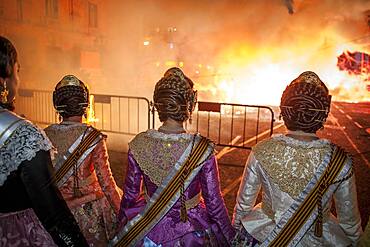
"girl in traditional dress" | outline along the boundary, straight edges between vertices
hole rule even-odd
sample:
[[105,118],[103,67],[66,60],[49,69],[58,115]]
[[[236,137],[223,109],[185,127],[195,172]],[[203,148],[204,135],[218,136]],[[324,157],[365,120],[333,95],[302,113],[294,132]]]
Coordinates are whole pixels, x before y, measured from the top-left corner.
[[[280,107],[282,116],[288,131],[285,135],[279,134],[261,142],[254,147],[248,159],[238,194],[233,219],[233,223],[238,232],[234,242],[234,246],[254,246],[258,244],[265,246],[351,246],[356,244],[362,232],[360,216],[357,204],[356,188],[351,159],[342,149],[329,141],[318,137],[315,133],[323,127],[329,112],[331,97],[326,86],[315,73],[308,71],[303,73],[289,84],[282,95]],[[262,202],[254,206],[261,188],[262,192]],[[332,198],[335,202],[336,217],[331,214]]]
[[188,134],[184,127],[185,121],[189,119],[196,103],[196,93],[193,89],[193,82],[184,75],[180,69],[172,68],[157,82],[154,92],[154,105],[158,112],[162,126],[157,130],[152,129],[139,134],[129,143],[128,167],[124,187],[125,194],[121,203],[120,219],[128,222],[112,244],[123,244],[123,246],[193,246],[228,246],[234,234],[220,190],[219,176],[217,162],[214,153],[214,147],[209,140],[197,134]]
[[62,194],[79,225],[90,246],[106,246],[109,239],[113,237],[117,229],[117,220],[122,192],[116,185],[110,169],[106,144],[106,136],[91,126],[82,122],[82,118],[88,106],[89,98],[89,91],[82,81],[72,75],[67,75],[57,84],[53,96],[54,107],[62,117],[62,123],[51,125],[45,129],[46,133],[57,150],[56,159],[52,162],[57,175],[62,171],[66,171],[64,175],[59,175],[60,180],[57,184]]
[[9,40],[0,35],[0,166],[0,246],[4,247],[31,246],[88,246],[78,226],[56,186],[52,181],[52,176],[50,172],[52,168],[50,154],[53,146],[42,130],[25,119],[12,112],[14,108],[14,100],[17,92],[19,81],[18,75],[20,67],[17,58],[17,52]]

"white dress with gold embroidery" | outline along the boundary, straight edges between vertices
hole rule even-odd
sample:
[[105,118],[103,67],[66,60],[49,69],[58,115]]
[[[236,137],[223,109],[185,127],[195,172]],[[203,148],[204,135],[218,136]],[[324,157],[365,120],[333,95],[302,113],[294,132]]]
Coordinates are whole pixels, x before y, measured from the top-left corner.
[[[268,236],[282,216],[304,189],[314,175],[318,166],[324,162],[329,162],[332,150],[332,146],[328,140],[321,139],[308,142],[298,140],[282,135],[277,135],[260,143],[254,147],[246,164],[241,185],[240,185],[233,217],[233,224],[238,230],[243,226],[249,234],[262,243]],[[357,242],[362,232],[360,216],[357,204],[357,199],[354,175],[340,184],[333,195],[336,208],[337,218],[330,213],[333,199],[323,206],[323,237],[319,238],[314,236],[314,225],[308,226],[308,230],[297,246],[348,246]],[[262,190],[262,202],[254,206],[261,188]],[[351,165],[351,159],[347,158],[346,165]]]

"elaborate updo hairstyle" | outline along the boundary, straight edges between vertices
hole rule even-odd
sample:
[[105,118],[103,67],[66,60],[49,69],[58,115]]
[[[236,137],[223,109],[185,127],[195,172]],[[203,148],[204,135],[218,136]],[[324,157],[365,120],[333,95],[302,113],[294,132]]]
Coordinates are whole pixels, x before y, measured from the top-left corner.
[[72,75],[68,75],[63,77],[61,81],[57,84],[53,93],[53,101],[54,107],[60,115],[64,118],[75,116],[82,116],[86,114],[86,109],[89,103],[89,91],[87,86],[80,80],[76,77]]
[[[17,56],[17,52],[15,48],[11,42],[6,38],[2,36],[0,36],[0,77],[4,79],[11,77],[13,73],[13,71],[15,64],[18,60]],[[14,110],[14,102],[8,102],[5,100],[7,102],[2,102],[3,100],[1,100],[0,103],[1,106],[9,110]],[[4,94],[7,89],[5,84],[0,84],[0,93],[4,92]],[[5,95],[4,98],[5,99],[6,99]]]
[[286,87],[281,98],[280,111],[287,129],[294,131],[303,131],[307,133],[314,133],[323,127],[330,110],[331,95],[329,95],[329,91],[325,85],[315,73],[310,71],[306,71],[301,74]]
[[2,36],[0,36],[0,77],[5,79],[11,77],[11,76],[13,72],[13,68],[15,64],[17,61],[17,52],[15,48],[11,42],[6,38]]
[[156,83],[153,98],[155,107],[158,112],[160,121],[163,122],[170,118],[174,120],[183,122],[188,120],[195,107],[196,101],[196,91],[193,90],[193,82],[187,77],[184,74],[179,68],[173,67],[166,71],[163,77]]

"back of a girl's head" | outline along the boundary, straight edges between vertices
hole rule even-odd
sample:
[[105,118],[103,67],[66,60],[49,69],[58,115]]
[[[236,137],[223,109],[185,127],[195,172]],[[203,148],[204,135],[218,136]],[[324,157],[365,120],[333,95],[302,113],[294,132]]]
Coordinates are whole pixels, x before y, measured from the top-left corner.
[[60,115],[64,118],[75,116],[81,116],[85,114],[88,106],[89,98],[89,91],[86,85],[80,80],[76,77],[72,75],[68,75],[63,77],[61,81],[56,85],[53,95],[53,101],[55,109],[59,112]]
[[153,97],[154,103],[159,115],[160,121],[165,121],[169,118],[178,121],[185,121],[189,118],[192,111],[195,103],[193,87],[193,82],[178,68],[175,67],[170,69],[165,72],[163,77],[156,83]]
[[294,131],[303,131],[309,133],[314,133],[323,127],[330,109],[331,96],[326,86],[314,72],[306,71],[301,74],[286,87],[281,98],[280,110],[285,124],[288,129]]

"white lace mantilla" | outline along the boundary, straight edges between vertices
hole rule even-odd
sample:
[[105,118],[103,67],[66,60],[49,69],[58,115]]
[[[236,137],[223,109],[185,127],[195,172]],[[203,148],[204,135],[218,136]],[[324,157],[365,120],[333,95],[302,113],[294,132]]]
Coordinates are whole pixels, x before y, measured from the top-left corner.
[[52,150],[53,146],[45,134],[44,131],[27,121],[23,121],[18,127],[0,149],[0,186],[2,186],[6,180],[8,175],[12,172],[18,169],[18,166],[24,161],[29,161],[36,156],[36,153],[41,150],[46,150],[44,151]]
[[328,162],[332,149],[329,141],[325,139],[321,139],[310,141],[302,141],[283,135],[275,135],[270,139],[263,141],[256,145],[253,149],[255,156],[274,183],[278,185],[281,190],[287,193],[293,198],[297,198],[300,193],[306,186],[315,173],[317,167],[325,161]]

